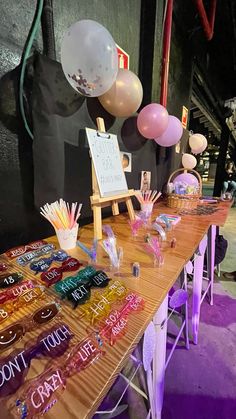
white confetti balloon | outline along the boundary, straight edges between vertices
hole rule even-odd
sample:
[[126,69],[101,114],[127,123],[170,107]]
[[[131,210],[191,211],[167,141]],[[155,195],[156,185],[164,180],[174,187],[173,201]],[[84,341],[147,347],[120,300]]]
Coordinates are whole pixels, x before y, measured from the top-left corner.
[[82,20],[75,23],[68,29],[64,35],[61,48],[61,62],[64,73],[68,81],[75,90],[82,95],[86,96],[95,97],[102,95],[112,86],[116,79],[118,71],[118,55],[116,45],[110,33],[100,24],[92,20]]

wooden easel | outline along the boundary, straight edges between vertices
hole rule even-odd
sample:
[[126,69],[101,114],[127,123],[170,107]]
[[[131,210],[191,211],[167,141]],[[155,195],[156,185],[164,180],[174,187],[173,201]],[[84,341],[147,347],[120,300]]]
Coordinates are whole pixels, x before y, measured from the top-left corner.
[[[93,194],[90,198],[91,205],[93,213],[94,227],[94,238],[98,239],[98,240],[102,239],[102,214],[101,210],[105,207],[111,206],[113,215],[119,215],[119,208],[118,204],[121,202],[125,202],[127,207],[130,219],[133,220],[135,217],[131,196],[136,195],[133,189],[128,190],[127,192],[122,194],[108,197],[101,197],[100,194],[99,188],[95,171],[93,162],[91,159],[92,169],[92,186]],[[106,132],[105,130],[105,126],[103,118],[96,118],[98,131],[102,132]]]

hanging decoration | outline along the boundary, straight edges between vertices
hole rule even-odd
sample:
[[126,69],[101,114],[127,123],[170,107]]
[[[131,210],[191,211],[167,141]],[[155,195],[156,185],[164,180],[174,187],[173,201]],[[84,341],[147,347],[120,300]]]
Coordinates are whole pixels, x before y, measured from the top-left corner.
[[155,103],[151,103],[143,108],[139,114],[137,120],[137,126],[139,131],[145,138],[152,139],[156,138],[162,135],[166,129],[168,124],[168,113],[165,107],[159,104]]
[[96,97],[102,95],[110,89],[116,79],[118,71],[118,55],[116,45],[111,35],[106,28],[97,22],[88,19],[79,21],[75,23],[68,29],[64,35],[61,50],[61,61],[63,70],[66,78],[72,87],[79,93],[84,96]]
[[193,155],[186,153],[184,153],[182,157],[182,164],[184,168],[192,170],[190,169],[192,169],[197,165],[197,161],[195,157]]
[[128,117],[135,113],[139,108],[141,104],[143,96],[143,90],[142,85],[139,79],[132,71],[125,69],[119,69],[118,74],[116,80],[112,86],[108,91],[98,98],[103,107],[112,115],[116,117]]
[[191,148],[191,152],[194,154],[200,154],[206,149],[208,144],[207,141],[206,137],[204,135],[196,133],[196,134],[191,135],[189,138],[189,144]]
[[174,145],[178,143],[182,136],[183,132],[183,128],[181,123],[179,119],[172,115],[168,115],[168,123],[167,127],[163,133],[159,136],[156,138],[155,136],[155,142],[159,145],[165,147],[169,147]]

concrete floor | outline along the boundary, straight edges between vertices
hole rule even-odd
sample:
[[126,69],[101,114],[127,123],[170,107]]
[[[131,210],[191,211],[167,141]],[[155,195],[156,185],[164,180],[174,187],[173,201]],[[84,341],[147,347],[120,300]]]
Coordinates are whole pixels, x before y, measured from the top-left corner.
[[[181,345],[175,352],[166,372],[165,395],[162,419],[236,419],[236,282],[218,279],[215,285],[214,292],[214,303],[213,308],[204,300],[201,310],[201,318],[199,338],[199,344],[196,346],[191,343],[189,352]],[[236,208],[232,208],[226,226],[220,230],[222,235],[229,240],[229,246],[225,260],[221,265],[221,271],[236,271]]]
[[223,277],[222,273],[225,271],[226,272],[236,271],[236,214],[236,207],[231,209],[227,222],[224,227],[220,228],[220,232],[228,241],[228,247],[227,254],[225,260],[221,263],[221,281],[223,288],[229,292],[236,297],[236,282],[234,281],[227,280]]

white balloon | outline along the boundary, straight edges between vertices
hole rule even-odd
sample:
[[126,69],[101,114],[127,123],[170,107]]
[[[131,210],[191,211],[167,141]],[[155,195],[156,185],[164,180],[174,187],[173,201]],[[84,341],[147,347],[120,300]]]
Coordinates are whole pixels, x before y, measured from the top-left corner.
[[194,150],[194,154],[199,154],[201,153],[207,148],[208,144],[206,137],[201,134],[197,134],[200,136],[201,136],[203,143],[201,147],[197,149],[195,147]]
[[197,161],[195,157],[193,155],[186,153],[184,155],[183,153],[182,160],[182,164],[184,168],[188,169],[192,169],[197,165]]
[[207,144],[204,143],[203,146],[198,149],[197,149],[192,150],[191,148],[191,152],[196,155],[199,154],[200,154],[206,149],[207,145]]
[[64,35],[61,48],[61,63],[66,78],[73,88],[82,95],[87,96],[96,97],[101,95],[108,91],[115,81],[118,73],[118,55],[116,45],[110,33],[100,24],[92,20],[82,20],[75,23],[68,29]]
[[196,155],[200,154],[205,150],[205,146],[198,149],[194,149],[196,150],[191,149],[192,154]]
[[195,154],[199,154],[203,152],[207,147],[208,144],[207,141],[206,137],[201,134],[194,134],[190,136],[189,140],[189,144],[191,148],[192,153]]

